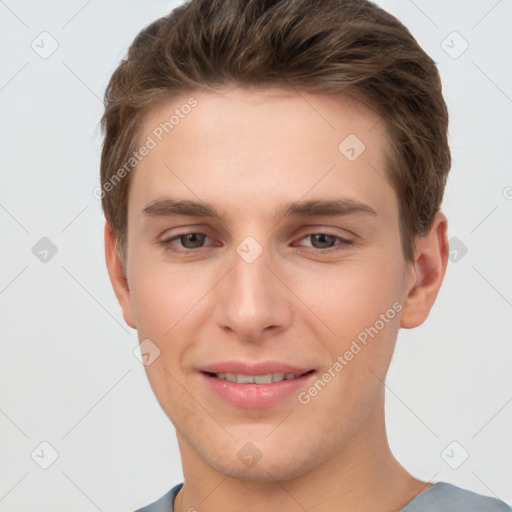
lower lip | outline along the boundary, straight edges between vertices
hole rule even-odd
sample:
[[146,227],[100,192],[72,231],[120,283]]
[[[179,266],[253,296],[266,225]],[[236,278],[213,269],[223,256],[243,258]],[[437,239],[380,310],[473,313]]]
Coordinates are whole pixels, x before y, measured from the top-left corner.
[[309,373],[297,378],[265,384],[242,384],[214,377],[204,372],[200,372],[210,390],[211,390],[231,405],[236,407],[252,409],[259,409],[268,408],[276,405],[283,400],[293,395],[297,395],[300,390],[305,388],[316,373],[314,372]]

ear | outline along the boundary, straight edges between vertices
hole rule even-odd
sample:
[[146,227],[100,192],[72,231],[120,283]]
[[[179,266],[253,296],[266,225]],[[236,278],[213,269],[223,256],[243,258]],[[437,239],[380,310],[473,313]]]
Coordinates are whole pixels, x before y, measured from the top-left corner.
[[132,306],[131,296],[127,280],[124,276],[123,272],[123,268],[118,256],[115,239],[111,227],[106,220],[104,231],[105,254],[107,267],[110,278],[115,294],[122,309],[124,319],[127,324],[134,329],[136,329]]
[[413,328],[422,324],[426,319],[435,301],[443,280],[447,265],[449,251],[447,237],[447,218],[439,211],[434,218],[433,225],[427,234],[419,238],[416,245],[414,260],[411,271],[411,278],[407,286],[406,295],[403,305],[400,327],[405,328]]

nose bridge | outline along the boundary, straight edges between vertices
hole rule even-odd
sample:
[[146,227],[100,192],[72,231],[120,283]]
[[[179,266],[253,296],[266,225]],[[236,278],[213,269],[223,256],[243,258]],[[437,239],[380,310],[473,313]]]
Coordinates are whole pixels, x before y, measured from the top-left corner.
[[269,268],[272,264],[272,258],[269,250],[265,250],[253,237],[248,237],[238,245],[232,260],[232,269],[223,281],[220,301],[217,305],[216,318],[217,323],[224,329],[235,332],[242,339],[256,341],[261,337],[264,331],[269,331],[271,327],[276,331],[286,327],[291,319],[291,306],[285,288],[275,277]]

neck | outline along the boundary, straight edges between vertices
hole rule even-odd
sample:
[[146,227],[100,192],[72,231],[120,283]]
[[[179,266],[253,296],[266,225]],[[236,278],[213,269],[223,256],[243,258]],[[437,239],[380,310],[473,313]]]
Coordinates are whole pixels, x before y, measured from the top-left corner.
[[175,501],[175,512],[183,512],[196,509],[202,512],[224,512],[243,508],[247,512],[260,512],[264,510],[279,510],[283,512],[302,512],[309,509],[318,512],[329,512],[336,510],[362,511],[369,510],[390,512],[398,510],[431,485],[414,478],[396,461],[389,448],[384,423],[384,392],[377,399],[366,421],[356,434],[329,459],[306,471],[298,477],[284,481],[270,480],[265,482],[246,481],[232,478],[215,470],[205,463],[179,433],[177,434],[183,466],[184,484]]

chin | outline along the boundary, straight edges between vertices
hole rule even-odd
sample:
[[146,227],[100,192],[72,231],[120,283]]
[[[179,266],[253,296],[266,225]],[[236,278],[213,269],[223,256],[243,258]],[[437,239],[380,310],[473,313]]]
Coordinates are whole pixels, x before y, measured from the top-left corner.
[[306,436],[303,440],[296,438],[292,440],[288,437],[288,443],[283,442],[284,435],[272,440],[273,433],[269,435],[270,430],[265,429],[265,433],[261,435],[236,436],[236,439],[224,440],[218,444],[212,439],[210,444],[196,443],[196,452],[206,465],[219,472],[234,479],[251,482],[271,483],[277,481],[283,481],[295,479],[309,472],[317,466],[329,459],[329,450],[323,442],[313,443]]
[[303,461],[299,461],[295,459],[287,457],[283,454],[279,454],[271,459],[267,458],[264,462],[263,457],[252,467],[245,467],[237,458],[233,459],[223,459],[219,460],[218,458],[205,459],[205,462],[214,469],[219,472],[234,479],[250,482],[269,483],[290,480],[297,478],[309,472],[311,468]]

